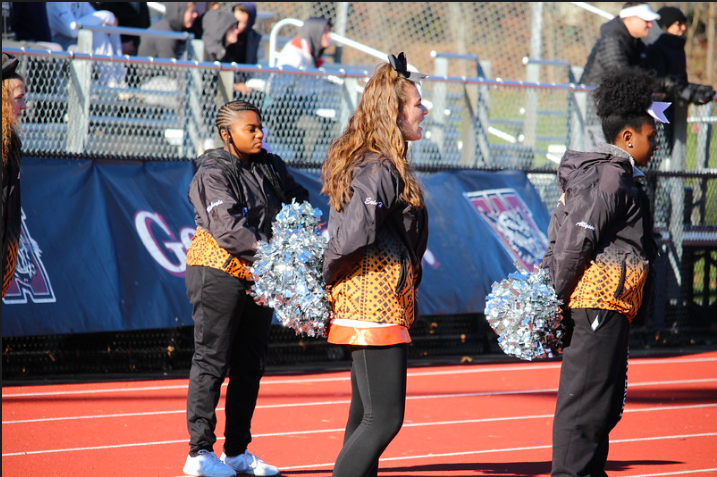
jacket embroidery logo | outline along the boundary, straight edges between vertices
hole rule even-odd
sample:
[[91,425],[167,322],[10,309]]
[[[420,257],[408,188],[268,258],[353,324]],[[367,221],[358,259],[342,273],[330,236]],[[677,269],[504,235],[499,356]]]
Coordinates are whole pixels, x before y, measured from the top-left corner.
[[364,202],[367,205],[375,205],[380,208],[382,208],[383,207],[383,203],[372,198],[366,198]]
[[575,224],[576,226],[595,231],[595,227],[589,224],[584,221],[582,221]]
[[208,214],[210,211],[217,206],[221,205],[224,203],[223,200],[220,199],[209,204],[209,205],[206,210]]

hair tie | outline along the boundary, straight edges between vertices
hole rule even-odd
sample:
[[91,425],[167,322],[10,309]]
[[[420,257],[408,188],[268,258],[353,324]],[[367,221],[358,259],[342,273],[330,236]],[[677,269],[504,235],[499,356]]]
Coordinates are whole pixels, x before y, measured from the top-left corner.
[[404,52],[400,52],[397,57],[389,53],[388,60],[390,64],[397,73],[402,77],[409,80],[414,81],[418,81],[427,77],[428,76],[417,71],[408,71],[408,65],[407,60]]
[[657,121],[663,123],[669,123],[669,121],[665,115],[665,109],[673,103],[667,102],[662,102],[656,101],[651,104],[651,106],[647,109],[647,113],[651,116]]
[[3,53],[2,64],[2,79],[4,80],[10,76],[14,73],[18,65],[18,60],[15,56]]

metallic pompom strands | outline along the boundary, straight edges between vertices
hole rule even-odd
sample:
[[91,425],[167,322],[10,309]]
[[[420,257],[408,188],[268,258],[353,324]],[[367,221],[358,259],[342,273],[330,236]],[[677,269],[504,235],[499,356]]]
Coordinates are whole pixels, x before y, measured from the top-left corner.
[[256,255],[257,259],[251,268],[255,281],[249,292],[259,304],[273,308],[277,317],[283,326],[294,329],[298,335],[317,337],[326,336],[331,309],[327,299],[322,275],[323,253],[328,240],[319,234],[318,225],[322,213],[320,209],[314,209],[309,202],[304,201],[301,205],[292,200],[292,204],[285,204],[272,224],[273,236],[270,242],[259,242]]
[[546,270],[536,266],[531,274],[516,263],[517,270],[499,283],[493,283],[491,292],[486,298],[485,316],[493,330],[499,335],[498,342],[502,350],[508,355],[529,361],[536,359],[555,357],[562,352],[562,341],[564,334],[560,305]]

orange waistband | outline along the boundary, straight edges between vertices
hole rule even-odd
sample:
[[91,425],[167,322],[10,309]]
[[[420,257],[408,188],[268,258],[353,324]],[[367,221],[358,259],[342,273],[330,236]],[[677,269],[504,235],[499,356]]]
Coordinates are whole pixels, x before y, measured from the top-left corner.
[[327,342],[335,344],[367,346],[384,346],[402,343],[411,343],[411,338],[407,328],[400,325],[380,327],[360,328],[338,325],[330,325]]

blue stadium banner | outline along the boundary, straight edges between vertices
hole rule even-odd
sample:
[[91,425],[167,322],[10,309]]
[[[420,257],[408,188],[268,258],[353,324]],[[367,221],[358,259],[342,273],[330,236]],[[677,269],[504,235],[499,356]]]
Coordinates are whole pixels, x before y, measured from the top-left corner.
[[[84,160],[24,157],[22,173],[23,226],[17,271],[2,304],[2,337],[155,329],[191,325],[191,308],[187,300],[184,279],[186,251],[194,231],[193,211],[187,199],[187,190],[195,169],[192,162],[153,162],[102,159]],[[430,225],[428,250],[424,258],[424,276],[419,292],[419,310],[422,315],[441,315],[482,313],[492,283],[506,277],[519,262],[529,269],[539,263],[546,248],[549,212],[523,171],[486,172],[463,170],[423,175]],[[312,204],[323,211],[324,233],[329,210],[317,173],[291,168],[298,181],[310,191]]]

